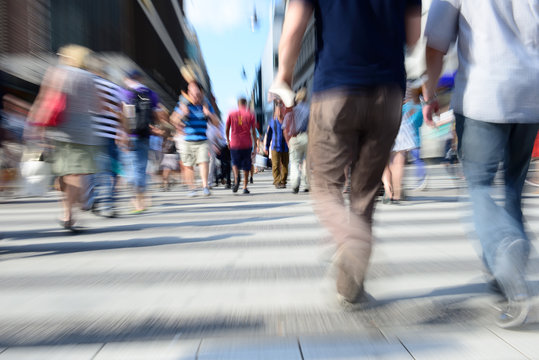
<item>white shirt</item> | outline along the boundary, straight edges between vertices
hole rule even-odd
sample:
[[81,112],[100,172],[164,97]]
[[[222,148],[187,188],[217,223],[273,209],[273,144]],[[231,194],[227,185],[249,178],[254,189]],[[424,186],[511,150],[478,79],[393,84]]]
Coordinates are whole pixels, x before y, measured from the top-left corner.
[[539,123],[539,0],[433,0],[429,12],[425,33],[429,47],[446,52],[453,41],[457,40],[459,65],[455,81],[455,89],[451,104],[455,112],[476,120],[498,123]]

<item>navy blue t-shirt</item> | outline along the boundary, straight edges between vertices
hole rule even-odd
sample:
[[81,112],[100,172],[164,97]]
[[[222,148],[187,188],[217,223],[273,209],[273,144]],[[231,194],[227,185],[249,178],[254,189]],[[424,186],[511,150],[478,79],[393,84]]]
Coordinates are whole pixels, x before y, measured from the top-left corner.
[[313,89],[314,93],[330,89],[351,89],[382,84],[397,83],[404,89],[406,78],[404,65],[405,29],[405,11],[414,6],[421,6],[421,0],[294,0],[304,1],[312,5],[314,9],[317,34],[317,53]]

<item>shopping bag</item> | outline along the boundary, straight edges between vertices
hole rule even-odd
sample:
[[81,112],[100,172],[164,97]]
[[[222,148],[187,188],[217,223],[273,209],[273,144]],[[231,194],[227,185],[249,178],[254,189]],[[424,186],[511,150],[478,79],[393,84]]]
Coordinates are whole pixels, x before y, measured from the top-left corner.
[[20,164],[20,173],[22,180],[22,190],[24,195],[29,196],[41,196],[47,193],[51,184],[52,176],[52,165],[44,160],[43,152],[37,151],[25,151],[23,154],[22,160]]

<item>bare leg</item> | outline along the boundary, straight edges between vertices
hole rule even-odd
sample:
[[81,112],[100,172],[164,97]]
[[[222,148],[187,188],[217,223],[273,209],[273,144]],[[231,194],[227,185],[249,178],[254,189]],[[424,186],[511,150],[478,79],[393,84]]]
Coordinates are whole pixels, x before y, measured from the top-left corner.
[[244,184],[243,189],[247,189],[247,186],[248,184],[250,171],[245,171],[245,170],[243,171],[244,175]]
[[401,200],[402,196],[402,183],[406,153],[405,151],[400,151],[395,153],[390,164],[390,169],[392,177],[393,190],[394,192],[392,197],[396,200]]
[[208,180],[209,166],[208,162],[204,162],[199,164],[198,165],[200,169],[200,173],[202,180],[203,188],[209,187],[208,186]]
[[145,193],[137,190],[135,197],[135,210],[137,211],[141,211],[145,209]]
[[234,183],[237,184],[238,184],[240,180],[238,167],[235,165],[234,164],[233,169]]
[[62,190],[64,193],[63,204],[64,212],[64,216],[63,220],[73,222],[73,206],[81,203],[81,175],[67,175],[62,177],[61,177],[60,181]]
[[169,178],[171,170],[167,168],[164,168],[162,172],[163,184],[163,188],[168,188],[169,182]]
[[180,180],[182,184],[188,184],[188,183],[185,177],[186,173],[186,168],[181,160],[180,159],[179,164]]
[[193,190],[195,189],[194,176],[194,168],[191,166],[184,166],[184,180],[190,189]]
[[391,170],[390,171],[389,165],[387,165],[384,170],[383,177],[382,175],[382,180],[385,192],[385,197],[389,199],[393,199],[392,175]]

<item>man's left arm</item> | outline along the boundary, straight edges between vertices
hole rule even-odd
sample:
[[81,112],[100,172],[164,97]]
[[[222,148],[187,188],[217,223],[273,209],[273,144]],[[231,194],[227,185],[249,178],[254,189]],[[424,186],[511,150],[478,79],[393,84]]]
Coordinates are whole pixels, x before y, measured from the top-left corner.
[[458,32],[458,24],[460,13],[461,0],[433,0],[429,10],[428,18],[424,34],[427,40],[426,52],[427,80],[423,87],[423,114],[425,123],[430,126],[435,126],[433,119],[433,114],[439,110],[439,104],[436,98],[435,90],[443,67],[443,58],[452,43],[456,40]]
[[220,122],[219,118],[217,116],[214,111],[212,106],[207,104],[203,106],[203,111],[204,115],[210,119],[211,123],[215,126],[219,126]]
[[420,37],[421,33],[421,0],[410,0],[405,14],[405,22],[406,40],[406,44],[408,49],[413,49]]

